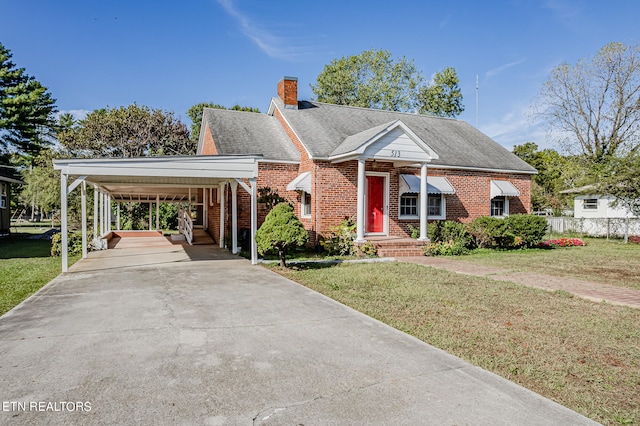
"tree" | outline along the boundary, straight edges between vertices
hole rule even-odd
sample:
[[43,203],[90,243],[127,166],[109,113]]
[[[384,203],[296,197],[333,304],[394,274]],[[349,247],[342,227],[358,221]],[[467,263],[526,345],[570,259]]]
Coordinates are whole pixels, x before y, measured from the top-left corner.
[[45,87],[32,77],[26,74],[24,68],[17,68],[11,60],[12,56],[11,52],[0,43],[0,156],[5,158],[4,163],[9,153],[14,152],[21,154],[37,155],[40,150],[51,143],[50,136],[55,124],[54,115],[56,111],[55,101]]
[[458,85],[459,81],[455,68],[447,67],[443,71],[436,73],[432,83],[425,86],[420,87],[418,94],[418,113],[423,114],[430,113],[437,116],[454,118],[464,111],[464,107],[462,104],[462,94]]
[[263,224],[257,231],[255,237],[259,253],[277,252],[279,257],[281,267],[286,267],[286,254],[289,249],[302,246],[308,242],[309,236],[303,225],[294,213],[293,207],[286,203],[280,203],[273,208],[267,215]]
[[168,155],[191,155],[195,153],[195,146],[189,137],[189,132],[186,126],[171,113],[134,104],[127,107],[98,109],[90,113],[76,124],[61,130],[57,138],[72,156],[124,157],[134,157]]
[[[197,143],[199,139],[202,117],[204,108],[210,108],[227,110],[227,108],[221,105],[209,102],[203,102],[192,106],[187,112],[187,114],[191,119],[191,139]],[[244,107],[237,104],[230,108],[230,110],[252,112],[258,113],[260,112],[258,108],[250,107]]]
[[311,86],[312,90],[318,101],[334,104],[397,111],[405,111],[451,117],[459,115],[464,109],[461,92],[458,86],[459,81],[455,69],[449,67],[437,73],[430,84],[425,85],[421,74],[417,69],[413,61],[402,57],[397,60],[393,59],[389,51],[371,49],[356,55],[337,59],[328,64],[318,76],[316,84]]
[[604,47],[590,60],[581,60],[574,66],[565,63],[555,68],[542,88],[534,109],[533,113],[548,122],[550,128],[570,153],[580,153],[593,163],[603,163],[613,156],[636,151],[640,145],[640,50],[638,46],[628,46],[621,43],[610,43]]
[[627,208],[637,216],[640,216],[640,153],[634,152],[627,156],[615,158],[608,162],[602,177],[598,182],[597,187],[599,192],[616,197],[616,204],[620,204]]
[[311,86],[313,92],[319,102],[396,111],[411,111],[415,109],[417,88],[422,83],[422,77],[413,62],[403,57],[398,60],[394,60],[389,51],[371,49],[354,56],[344,57],[333,61],[324,67],[323,71],[318,75],[316,85]]
[[574,188],[590,182],[589,168],[584,163],[581,157],[563,156],[553,149],[538,150],[538,145],[532,142],[528,142],[522,145],[516,145],[512,152],[536,169],[539,173],[532,177],[532,204],[534,210],[552,209],[557,212],[566,206],[566,197],[560,195],[560,191],[570,188]]

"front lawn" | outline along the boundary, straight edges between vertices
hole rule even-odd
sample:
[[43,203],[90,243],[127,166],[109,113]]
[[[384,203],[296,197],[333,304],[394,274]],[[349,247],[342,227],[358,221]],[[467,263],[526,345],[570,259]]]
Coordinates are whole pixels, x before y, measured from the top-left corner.
[[[346,264],[335,265],[310,264],[290,269],[272,268],[283,275],[364,313],[483,368],[494,372],[604,424],[640,424],[640,310],[589,302],[561,292],[551,293],[510,283],[458,274],[413,264],[398,263]],[[548,251],[557,258],[562,251]]]
[[[49,240],[29,239],[29,235],[34,235],[33,229],[28,233],[16,233],[0,239],[0,315],[6,313],[58,275],[61,271],[61,258],[50,256],[51,244]],[[78,260],[79,256],[69,256],[69,265]]]
[[477,250],[473,254],[455,258],[459,260],[480,264],[494,266],[514,271],[529,272],[563,277],[567,277],[619,286],[632,288],[640,290],[640,244],[629,243],[625,244],[620,240],[608,240],[601,238],[582,238],[586,243],[586,247],[574,247],[545,250],[538,249],[505,251],[485,250]]

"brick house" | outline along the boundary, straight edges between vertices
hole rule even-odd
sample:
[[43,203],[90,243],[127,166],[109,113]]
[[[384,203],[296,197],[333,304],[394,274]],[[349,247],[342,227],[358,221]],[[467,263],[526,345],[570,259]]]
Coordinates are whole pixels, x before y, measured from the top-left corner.
[[[289,200],[308,231],[314,246],[334,227],[346,218],[355,218],[357,226],[356,243],[371,240],[380,246],[400,247],[393,240],[407,240],[413,227],[420,230],[419,244],[427,239],[427,222],[437,220],[468,222],[479,216],[529,213],[531,203],[531,177],[536,170],[466,122],[438,117],[335,105],[298,100],[296,77],[284,77],[278,84],[278,97],[272,99],[267,114],[211,109],[204,109],[197,155],[261,155],[258,165],[257,188],[268,187]],[[217,241],[225,237],[224,211],[233,199],[239,228],[248,230],[250,221],[250,198],[248,193],[237,191],[238,182],[230,182],[210,189],[205,214],[209,232]],[[265,212],[259,208],[258,225],[264,220]],[[389,248],[385,254],[394,254]]]

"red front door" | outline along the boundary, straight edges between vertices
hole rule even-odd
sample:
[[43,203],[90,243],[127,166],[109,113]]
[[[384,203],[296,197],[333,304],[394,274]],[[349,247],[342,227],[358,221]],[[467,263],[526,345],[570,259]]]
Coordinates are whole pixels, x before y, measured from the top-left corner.
[[366,196],[367,202],[367,210],[366,233],[384,233],[384,206],[385,178],[382,176],[367,176],[367,192]]

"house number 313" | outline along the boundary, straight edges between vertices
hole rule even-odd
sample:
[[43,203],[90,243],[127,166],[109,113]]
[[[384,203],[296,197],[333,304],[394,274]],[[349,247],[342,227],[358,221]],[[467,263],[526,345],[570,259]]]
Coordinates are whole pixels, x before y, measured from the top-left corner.
[[400,151],[398,150],[391,150],[391,157],[395,158],[399,158],[401,155],[400,156]]

